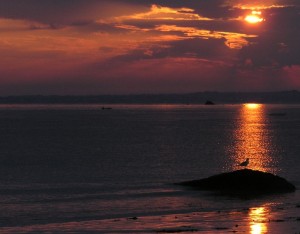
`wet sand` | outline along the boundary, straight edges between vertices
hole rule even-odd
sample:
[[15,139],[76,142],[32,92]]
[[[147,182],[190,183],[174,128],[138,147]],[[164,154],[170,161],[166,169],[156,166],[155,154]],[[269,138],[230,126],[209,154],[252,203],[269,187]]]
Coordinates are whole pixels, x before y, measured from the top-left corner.
[[290,204],[291,205],[269,204],[262,207],[246,208],[238,210],[224,210],[205,212],[198,212],[150,216],[130,217],[126,217],[114,219],[97,220],[77,222],[58,223],[43,225],[37,225],[21,227],[0,228],[0,233],[91,233],[250,233],[254,234],[273,233],[277,234],[288,233],[300,233],[300,205]]

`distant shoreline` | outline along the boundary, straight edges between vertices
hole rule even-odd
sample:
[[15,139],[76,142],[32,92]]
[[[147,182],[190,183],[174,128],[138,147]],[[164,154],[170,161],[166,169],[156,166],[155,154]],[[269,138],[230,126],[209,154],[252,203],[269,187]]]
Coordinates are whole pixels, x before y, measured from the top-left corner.
[[209,100],[217,104],[234,104],[254,102],[256,103],[277,104],[300,104],[300,92],[295,90],[293,91],[269,92],[203,92],[180,94],[149,94],[127,95],[49,95],[35,95],[13,96],[0,96],[0,104],[203,104]]

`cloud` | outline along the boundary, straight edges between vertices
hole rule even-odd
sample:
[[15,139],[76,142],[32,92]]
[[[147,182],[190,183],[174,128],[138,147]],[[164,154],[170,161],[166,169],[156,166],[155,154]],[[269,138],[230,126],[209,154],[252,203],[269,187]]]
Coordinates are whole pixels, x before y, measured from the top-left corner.
[[100,18],[107,18],[136,12],[144,8],[140,6],[135,6],[129,2],[117,1],[79,0],[66,0],[62,1],[56,0],[28,0],[24,1],[20,0],[0,0],[0,17],[4,18],[30,20],[53,25],[67,25],[78,22],[90,21],[94,21]]
[[246,1],[242,2],[238,0],[228,0],[224,2],[224,6],[229,6],[229,7],[241,9],[246,10],[263,10],[275,8],[284,8],[292,6],[294,6],[297,4],[295,0],[272,0],[258,1],[260,0]]
[[157,5],[153,4],[155,5],[152,5],[150,11],[147,12],[134,14],[132,15],[117,17],[116,20],[126,21],[127,20],[167,20],[174,21],[179,20],[183,21],[188,20],[198,20],[196,21],[212,20],[212,19],[205,17],[203,17],[195,13],[195,10],[190,8],[175,8],[165,7]]
[[161,25],[156,27],[156,31],[157,30],[165,32],[170,32],[174,31],[177,32],[181,32],[185,35],[190,38],[194,38],[211,39],[225,39],[225,45],[232,49],[240,49],[248,44],[247,38],[251,38],[258,37],[255,35],[248,35],[239,33],[229,32],[211,31],[207,30],[203,30],[190,27],[179,27],[175,25]]
[[28,30],[47,29],[51,29],[51,27],[50,25],[42,24],[37,22],[26,20],[20,20],[12,19],[0,18],[0,32],[20,31]]
[[[300,71],[300,46],[299,5],[298,1],[282,0],[250,1],[222,0],[151,0],[147,1],[133,0],[118,1],[78,0],[67,0],[63,1],[53,0],[0,0],[0,63],[1,85],[3,93],[26,91],[28,93],[36,91],[44,93],[110,93],[173,92],[186,92],[206,90],[268,90],[300,86],[296,76]],[[251,11],[254,6],[260,9],[265,20],[261,24],[249,25],[243,19]]]

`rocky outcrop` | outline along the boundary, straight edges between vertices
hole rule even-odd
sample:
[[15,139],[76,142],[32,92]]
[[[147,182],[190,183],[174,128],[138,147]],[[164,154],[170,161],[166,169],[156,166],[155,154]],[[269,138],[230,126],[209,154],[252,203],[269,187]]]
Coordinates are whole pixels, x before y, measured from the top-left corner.
[[221,174],[213,176],[208,178],[197,180],[189,181],[178,183],[179,185],[192,187],[192,188],[200,190],[206,190],[217,191],[229,195],[260,195],[274,193],[278,193],[293,192],[296,190],[295,186],[283,178],[269,173],[247,169],[240,170]]

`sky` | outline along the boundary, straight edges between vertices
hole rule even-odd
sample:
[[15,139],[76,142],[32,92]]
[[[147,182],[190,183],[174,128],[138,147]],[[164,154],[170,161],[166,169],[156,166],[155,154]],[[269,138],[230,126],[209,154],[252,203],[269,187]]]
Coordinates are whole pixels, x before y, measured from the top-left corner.
[[300,89],[300,0],[294,0],[146,0],[4,0],[0,0],[0,96],[9,95],[76,95],[185,93],[207,91],[230,91],[237,92],[296,90]]

